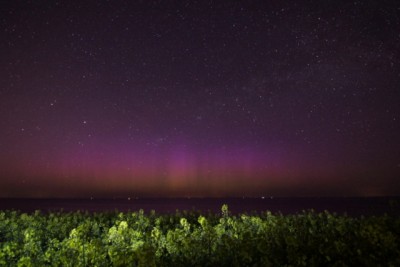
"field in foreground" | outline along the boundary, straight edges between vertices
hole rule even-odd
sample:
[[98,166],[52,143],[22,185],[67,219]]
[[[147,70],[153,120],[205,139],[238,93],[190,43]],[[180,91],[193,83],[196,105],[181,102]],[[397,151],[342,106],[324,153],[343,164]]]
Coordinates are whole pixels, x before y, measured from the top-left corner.
[[0,211],[0,266],[232,266],[400,266],[400,218],[396,216],[351,217],[334,215],[327,212],[319,213],[309,211],[294,215],[273,214],[269,213],[231,215],[225,204],[220,213],[180,212],[173,214],[156,215],[153,211],[145,215],[143,211],[122,213],[117,212],[97,213],[84,213],[80,212],[66,213],[61,212],[44,214],[37,212],[30,214],[13,211]]

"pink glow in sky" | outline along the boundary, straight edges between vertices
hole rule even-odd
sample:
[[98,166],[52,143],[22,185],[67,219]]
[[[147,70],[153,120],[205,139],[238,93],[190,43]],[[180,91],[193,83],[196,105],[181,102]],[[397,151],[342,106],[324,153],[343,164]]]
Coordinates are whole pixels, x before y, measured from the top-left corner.
[[8,1],[1,7],[0,57],[0,197],[101,197],[154,196],[166,197],[185,196],[351,196],[400,195],[400,186],[400,53],[398,1],[329,1],[301,3],[297,1],[122,1],[89,1]]

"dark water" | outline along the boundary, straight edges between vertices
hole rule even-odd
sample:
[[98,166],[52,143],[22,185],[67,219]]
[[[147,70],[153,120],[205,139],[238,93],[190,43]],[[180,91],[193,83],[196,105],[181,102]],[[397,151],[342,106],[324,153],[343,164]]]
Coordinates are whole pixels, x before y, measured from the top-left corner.
[[219,212],[223,204],[228,204],[230,210],[233,214],[256,211],[258,212],[265,211],[270,211],[274,213],[280,212],[284,214],[294,214],[299,213],[305,210],[313,209],[318,212],[326,210],[340,214],[346,213],[351,216],[368,215],[382,215],[386,213],[390,215],[400,215],[400,197],[380,197],[378,198],[263,198],[191,198],[163,199],[159,198],[147,199],[48,199],[0,199],[0,210],[19,210],[25,212],[32,212],[36,210],[41,210],[42,212],[55,211],[75,211],[79,210],[92,212],[111,211],[136,211],[142,208],[146,213],[154,210],[158,213],[172,213],[177,210],[195,210]]

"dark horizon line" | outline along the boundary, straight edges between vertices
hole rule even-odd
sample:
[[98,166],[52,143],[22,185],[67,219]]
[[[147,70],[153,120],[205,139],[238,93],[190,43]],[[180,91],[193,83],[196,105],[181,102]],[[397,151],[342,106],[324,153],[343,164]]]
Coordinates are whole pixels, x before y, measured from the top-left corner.
[[242,197],[234,196],[210,197],[201,197],[197,196],[191,197],[170,197],[166,196],[154,197],[149,196],[139,197],[85,197],[0,197],[0,201],[5,200],[129,200],[133,201],[136,200],[141,200],[164,199],[186,199],[184,200],[193,199],[267,199],[286,199],[290,198],[307,199],[305,198],[311,199],[315,198],[324,199],[331,199],[352,198],[356,199],[375,198],[400,198],[400,195],[374,196],[358,196],[354,195],[352,196],[246,196]]

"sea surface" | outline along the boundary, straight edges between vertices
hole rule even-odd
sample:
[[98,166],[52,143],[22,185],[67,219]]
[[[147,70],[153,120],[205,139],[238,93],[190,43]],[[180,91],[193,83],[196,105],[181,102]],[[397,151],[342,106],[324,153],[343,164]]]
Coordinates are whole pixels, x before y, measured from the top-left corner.
[[233,214],[270,211],[273,213],[292,214],[300,213],[304,210],[308,210],[312,209],[317,212],[322,212],[326,210],[332,213],[336,213],[341,215],[346,214],[350,216],[359,216],[363,215],[367,216],[388,214],[398,216],[400,215],[400,197],[384,197],[362,198],[346,197],[348,198],[336,198],[316,197],[310,198],[306,197],[302,198],[264,197],[266,198],[146,198],[100,199],[0,199],[0,210],[19,210],[23,212],[33,212],[40,209],[42,212],[59,211],[69,212],[78,210],[93,212],[113,211],[117,210],[122,212],[143,210],[147,213],[154,209],[158,214],[173,213],[177,210],[192,210],[201,211],[205,213],[209,211],[217,213],[221,211],[221,205],[227,204],[231,213]]

